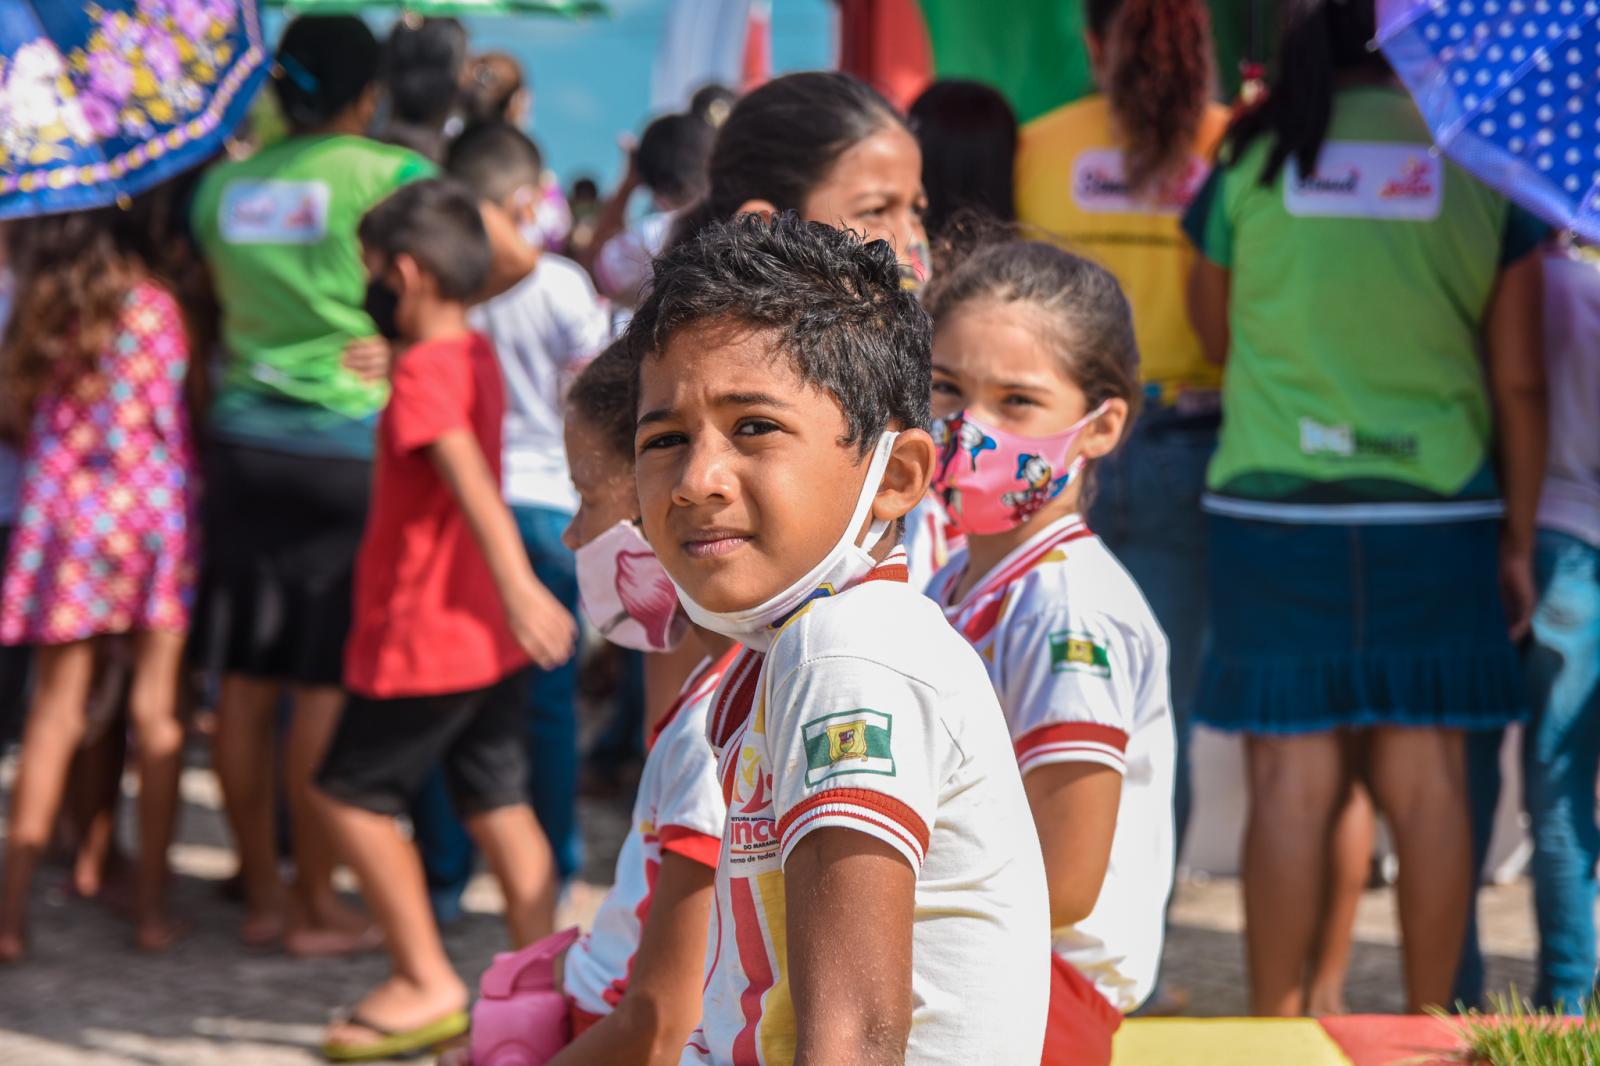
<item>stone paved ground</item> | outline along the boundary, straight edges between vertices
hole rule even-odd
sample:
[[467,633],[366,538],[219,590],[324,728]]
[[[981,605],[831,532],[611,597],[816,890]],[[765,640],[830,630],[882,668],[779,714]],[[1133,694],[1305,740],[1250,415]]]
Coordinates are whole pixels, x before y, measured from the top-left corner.
[[[382,956],[330,962],[300,962],[278,954],[245,951],[234,939],[238,910],[221,898],[217,887],[231,869],[213,781],[204,769],[187,772],[181,841],[175,852],[177,910],[193,928],[190,937],[166,957],[147,957],[130,950],[127,927],[100,905],[69,899],[61,889],[63,870],[48,867],[40,876],[33,912],[31,960],[21,967],[0,970],[0,1064],[119,1066],[216,1063],[231,1066],[304,1066],[321,1060],[314,1052],[321,1024],[332,1009],[355,998],[384,972]],[[1242,1014],[1245,1004],[1238,883],[1222,879],[1183,882],[1176,898],[1167,979],[1191,993],[1193,1015]],[[1357,1011],[1391,1012],[1401,1007],[1398,953],[1389,893],[1370,891],[1362,902],[1349,993],[1350,1007]],[[1528,891],[1524,883],[1484,890],[1482,904],[1490,987],[1531,986],[1533,949]],[[449,952],[463,974],[477,974],[503,941],[492,886],[480,882],[468,897],[469,916],[446,933]],[[586,803],[582,811],[592,881],[604,879],[625,817],[622,803]],[[584,883],[566,903],[568,917],[581,921],[591,913],[601,891]],[[10,775],[0,771],[0,792]]]

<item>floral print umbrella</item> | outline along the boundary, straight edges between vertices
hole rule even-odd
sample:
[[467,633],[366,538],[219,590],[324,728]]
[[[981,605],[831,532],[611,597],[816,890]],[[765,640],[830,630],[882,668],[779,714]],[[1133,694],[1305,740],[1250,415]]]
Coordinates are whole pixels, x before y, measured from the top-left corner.
[[270,65],[254,0],[0,0],[0,219],[98,207],[138,193],[210,157],[245,114]]

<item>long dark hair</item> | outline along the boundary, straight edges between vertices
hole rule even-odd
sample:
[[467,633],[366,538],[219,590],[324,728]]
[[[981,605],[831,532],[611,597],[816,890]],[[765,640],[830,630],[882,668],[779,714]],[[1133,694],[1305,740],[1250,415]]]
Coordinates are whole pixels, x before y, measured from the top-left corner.
[[678,220],[668,244],[676,244],[716,221],[731,218],[746,201],[767,200],[779,211],[799,210],[810,191],[820,184],[841,154],[885,127],[905,124],[892,105],[868,84],[838,72],[802,72],[776,78],[739,99],[718,131],[708,165],[709,190],[701,202]]
[[183,309],[190,350],[186,395],[191,411],[203,409],[206,354],[215,335],[215,310],[201,264],[188,243],[180,238],[179,207],[198,170],[171,180],[133,199],[127,208],[111,207],[16,220],[7,225],[7,258],[17,277],[16,295],[4,335],[0,379],[6,405],[0,413],[0,437],[20,443],[41,397],[66,381],[96,374],[101,356],[116,338],[128,292],[142,280],[153,280],[167,289]]
[[1138,193],[1173,177],[1185,170],[1207,104],[1212,80],[1210,16],[1203,0],[1086,0],[1087,28],[1104,44],[1106,68],[1103,87],[1124,142],[1123,151],[1126,178],[1131,189]]
[[1016,116],[1005,98],[992,87],[976,81],[950,79],[935,82],[920,95],[908,110],[909,123],[922,149],[922,179],[929,203],[923,221],[931,237],[943,232],[957,211],[977,210],[1001,222],[1015,221],[1014,164],[1018,135]]
[[1373,0],[1293,0],[1286,7],[1274,74],[1260,103],[1236,117],[1224,138],[1224,159],[1230,162],[1239,158],[1255,139],[1266,134],[1273,142],[1260,178],[1261,185],[1272,185],[1292,157],[1303,175],[1314,171],[1332,119],[1334,96],[1340,74],[1362,70],[1381,74],[1389,69],[1381,54],[1368,48],[1377,31]]
[[328,124],[363,95],[378,77],[381,57],[379,44],[364,22],[358,16],[344,15],[313,16],[303,15],[295,18],[284,31],[278,47],[272,85],[284,115],[296,133],[312,132]]

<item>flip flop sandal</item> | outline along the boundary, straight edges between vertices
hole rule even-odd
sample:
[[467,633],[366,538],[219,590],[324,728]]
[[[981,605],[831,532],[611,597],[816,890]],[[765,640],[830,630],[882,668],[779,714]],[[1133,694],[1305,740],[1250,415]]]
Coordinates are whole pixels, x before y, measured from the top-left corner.
[[469,1028],[469,1014],[465,1011],[457,1011],[424,1025],[408,1030],[393,1030],[375,1024],[354,1012],[345,1016],[344,1023],[361,1027],[379,1035],[380,1039],[369,1043],[342,1043],[327,1041],[322,1046],[322,1053],[330,1062],[366,1062],[404,1056],[435,1047],[465,1034]]

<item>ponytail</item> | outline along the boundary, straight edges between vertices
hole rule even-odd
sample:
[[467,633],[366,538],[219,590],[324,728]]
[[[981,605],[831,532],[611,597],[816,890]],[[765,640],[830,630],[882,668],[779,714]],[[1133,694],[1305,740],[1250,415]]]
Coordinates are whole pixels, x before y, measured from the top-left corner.
[[1107,68],[1103,87],[1124,143],[1125,177],[1133,192],[1141,192],[1181,174],[1186,167],[1205,110],[1212,82],[1210,17],[1203,0],[1088,0],[1087,13],[1090,31],[1104,43]]
[[1383,55],[1367,47],[1377,32],[1373,0],[1295,0],[1287,9],[1278,48],[1277,68],[1260,103],[1234,118],[1224,141],[1224,159],[1235,162],[1258,136],[1269,136],[1273,142],[1259,180],[1264,187],[1273,184],[1291,157],[1302,175],[1314,172],[1332,120],[1335,93],[1341,73],[1355,70],[1388,71]]
[[314,132],[334,120],[348,107],[357,102],[378,77],[381,60],[381,48],[364,22],[355,15],[302,15],[295,18],[282,33],[271,80],[281,108],[295,133]]

